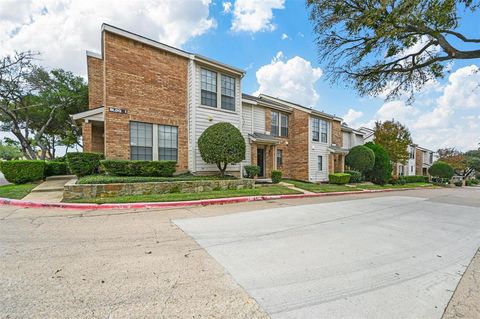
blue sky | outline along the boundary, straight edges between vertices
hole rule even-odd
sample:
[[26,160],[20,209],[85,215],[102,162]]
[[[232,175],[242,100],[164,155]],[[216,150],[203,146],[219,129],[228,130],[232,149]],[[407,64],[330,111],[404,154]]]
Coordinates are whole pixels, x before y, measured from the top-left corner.
[[[196,0],[102,1],[84,0],[80,1],[56,0],[5,0],[0,3],[0,45],[7,53],[16,50],[35,50],[42,53],[40,63],[49,68],[63,68],[86,76],[85,50],[100,51],[100,25],[105,22],[160,41],[242,68],[247,72],[242,82],[242,91],[249,94],[262,92],[294,101],[343,117],[353,127],[370,126],[377,120],[398,119],[409,127],[416,143],[435,150],[441,147],[454,146],[464,150],[474,148],[480,140],[480,83],[479,60],[457,61],[451,65],[451,74],[439,82],[432,82],[418,95],[414,105],[405,105],[403,97],[386,103],[382,97],[359,97],[355,91],[340,84],[330,84],[322,73],[323,66],[318,63],[315,39],[304,0],[240,0],[222,1]],[[462,13],[461,31],[473,37],[480,38],[478,14]]]

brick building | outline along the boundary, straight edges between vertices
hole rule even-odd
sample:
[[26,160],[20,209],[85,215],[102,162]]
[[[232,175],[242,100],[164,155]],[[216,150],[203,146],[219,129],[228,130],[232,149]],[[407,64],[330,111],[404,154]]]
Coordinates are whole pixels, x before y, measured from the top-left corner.
[[297,179],[315,181],[328,181],[328,173],[344,171],[344,158],[349,149],[343,147],[347,129],[341,125],[342,119],[298,104],[265,95],[255,97],[241,93],[241,80],[245,71],[208,58],[181,50],[109,25],[103,24],[101,34],[103,51],[99,54],[87,51],[87,59],[89,94],[89,110],[72,116],[82,127],[85,152],[102,152],[108,159],[177,160],[177,171],[188,171],[198,174],[209,174],[217,171],[216,166],[204,163],[201,158],[197,144],[198,138],[207,127],[218,122],[229,122],[241,130],[247,145],[246,159],[238,165],[228,165],[229,174],[239,174],[244,165],[254,164],[261,166],[261,177],[269,177],[273,169],[282,170],[284,176]]

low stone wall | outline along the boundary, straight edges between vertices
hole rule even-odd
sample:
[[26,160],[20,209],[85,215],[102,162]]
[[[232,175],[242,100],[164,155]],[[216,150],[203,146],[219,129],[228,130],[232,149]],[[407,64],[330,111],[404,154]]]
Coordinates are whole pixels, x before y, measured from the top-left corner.
[[110,197],[133,195],[166,194],[169,193],[196,193],[215,190],[238,189],[250,189],[254,187],[254,180],[250,179],[214,180],[175,181],[169,182],[130,183],[98,184],[76,184],[76,178],[65,184],[63,197],[65,200]]

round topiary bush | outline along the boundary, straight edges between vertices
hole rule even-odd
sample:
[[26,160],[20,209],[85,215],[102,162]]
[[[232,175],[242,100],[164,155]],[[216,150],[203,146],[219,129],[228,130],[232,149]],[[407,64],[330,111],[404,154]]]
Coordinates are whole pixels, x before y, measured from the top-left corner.
[[198,140],[199,151],[203,161],[209,164],[215,164],[220,171],[221,176],[224,176],[228,164],[235,164],[240,162],[245,159],[245,155],[246,147],[244,138],[241,133],[236,127],[229,123],[221,122],[208,127],[201,135]]
[[443,162],[439,161],[435,163],[428,169],[429,174],[436,177],[445,178],[449,179],[453,177],[454,173],[453,167],[449,165],[450,164]]
[[41,160],[12,160],[8,161],[0,162],[0,169],[8,182],[16,184],[22,184],[35,181],[42,180],[44,176],[45,162]]
[[365,144],[365,146],[371,149],[374,153],[375,157],[375,161],[372,169],[366,172],[366,179],[376,184],[383,185],[387,183],[391,177],[392,171],[392,165],[389,157],[387,153],[383,147],[377,144],[370,142]]
[[363,145],[359,145],[352,148],[346,156],[345,159],[345,164],[354,170],[359,171],[363,173],[372,169],[375,163],[375,154],[373,150]]

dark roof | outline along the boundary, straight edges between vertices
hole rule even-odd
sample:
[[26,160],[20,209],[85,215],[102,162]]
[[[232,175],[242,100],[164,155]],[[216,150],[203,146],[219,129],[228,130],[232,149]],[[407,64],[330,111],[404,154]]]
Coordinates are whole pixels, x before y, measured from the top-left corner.
[[278,103],[274,101],[265,100],[260,98],[261,97],[256,97],[248,94],[242,93],[242,98],[248,100],[253,101],[257,103],[259,103],[263,106],[270,107],[277,109],[279,109],[285,112],[292,112],[292,108],[290,108],[280,103]]
[[249,138],[250,137],[255,140],[258,140],[264,142],[270,142],[276,144],[280,143],[279,142],[279,140],[275,137],[271,135],[266,134],[257,132],[252,133],[254,134],[249,134]]

